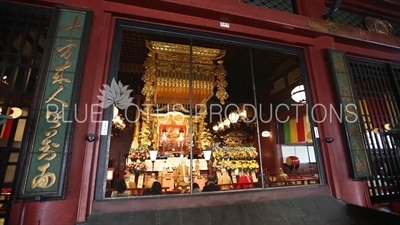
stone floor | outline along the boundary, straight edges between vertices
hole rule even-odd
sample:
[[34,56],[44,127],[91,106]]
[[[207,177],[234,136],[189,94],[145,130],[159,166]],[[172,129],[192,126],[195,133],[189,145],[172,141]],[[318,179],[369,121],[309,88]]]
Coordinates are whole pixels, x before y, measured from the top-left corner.
[[122,225],[126,224],[133,225],[239,225],[261,225],[265,224],[276,225],[319,225],[367,225],[378,224],[383,225],[400,224],[399,216],[374,210],[348,205],[342,201],[336,199],[330,195],[322,195],[299,198],[282,199],[248,203],[242,203],[226,205],[192,208],[183,208],[168,210],[139,211],[120,213],[101,213],[91,215],[85,225],[104,224],[110,225],[115,224]]

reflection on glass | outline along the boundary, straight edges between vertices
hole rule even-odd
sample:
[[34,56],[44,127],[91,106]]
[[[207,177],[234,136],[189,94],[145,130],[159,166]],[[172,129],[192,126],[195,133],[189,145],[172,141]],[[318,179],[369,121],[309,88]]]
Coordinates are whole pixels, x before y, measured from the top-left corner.
[[[131,196],[151,195],[153,187],[157,189],[160,183],[163,194],[174,194],[195,193],[203,191],[224,191],[268,187],[308,184],[300,173],[307,165],[316,164],[310,129],[304,105],[301,101],[299,116],[295,117],[293,111],[295,103],[291,95],[292,89],[300,84],[302,75],[295,56],[263,49],[257,49],[239,45],[205,40],[191,40],[183,38],[153,34],[132,30],[123,30],[118,76],[111,82],[110,87],[119,88],[121,96],[115,105],[109,107],[112,130],[112,134],[108,167],[113,176],[107,182],[107,197],[115,190],[115,182],[119,179],[124,179]],[[310,179],[318,180],[317,171],[310,174]],[[278,107],[285,103],[287,107]],[[276,115],[272,120],[267,118]],[[289,118],[285,122],[282,118]]]
[[[262,157],[262,161],[265,165],[263,169],[264,179],[264,187],[274,187],[313,184],[318,183],[318,174],[315,154],[313,144],[310,121],[307,114],[307,102],[303,78],[297,56],[291,55],[286,55],[276,52],[270,52],[260,49],[253,49],[253,59],[262,58],[261,60],[253,60],[256,96],[260,117],[259,116],[260,142]],[[268,61],[275,61],[267,68],[263,67],[264,63]]]

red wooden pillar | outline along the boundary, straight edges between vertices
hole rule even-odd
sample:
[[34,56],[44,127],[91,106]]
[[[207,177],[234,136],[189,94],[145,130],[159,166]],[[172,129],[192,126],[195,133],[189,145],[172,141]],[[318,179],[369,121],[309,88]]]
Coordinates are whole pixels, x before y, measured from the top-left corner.
[[[111,47],[110,41],[113,34],[113,26],[111,15],[104,12],[101,4],[97,1],[61,0],[46,0],[37,2],[38,6],[61,4],[79,8],[89,8],[93,10],[94,14],[87,49],[84,72],[82,78],[81,91],[78,104],[79,109],[77,117],[81,120],[86,116],[89,118],[84,122],[76,124],[74,135],[71,158],[71,165],[67,185],[66,200],[59,200],[39,202],[25,201],[20,202],[16,201],[13,203],[9,220],[9,225],[34,224],[46,225],[61,224],[72,224],[85,221],[86,216],[90,210],[93,197],[97,159],[97,153],[99,141],[91,142],[86,142],[86,135],[90,133],[98,134],[100,123],[90,122],[91,114],[91,105],[98,102],[97,95],[97,91],[105,81],[105,75],[108,70],[109,50]],[[93,114],[93,120],[101,120],[98,114]]]
[[[350,167],[347,140],[344,133],[343,126],[338,120],[329,121],[329,119],[321,123],[317,124],[319,131],[320,138],[318,139],[320,143],[327,181],[331,188],[332,194],[336,197],[352,204],[363,206],[369,206],[370,202],[367,185],[365,181],[355,181],[351,179],[350,172]],[[331,104],[337,109],[336,96],[336,92],[328,67],[328,62],[325,60],[326,56],[326,49],[335,49],[335,43],[333,37],[324,36],[315,39],[315,45],[306,49],[306,54],[309,70],[309,74],[310,88],[314,104],[323,104],[328,110]],[[314,111],[315,119],[318,121],[325,117],[325,112],[322,107],[316,107]],[[325,140],[327,138],[333,138],[333,142],[328,144]]]

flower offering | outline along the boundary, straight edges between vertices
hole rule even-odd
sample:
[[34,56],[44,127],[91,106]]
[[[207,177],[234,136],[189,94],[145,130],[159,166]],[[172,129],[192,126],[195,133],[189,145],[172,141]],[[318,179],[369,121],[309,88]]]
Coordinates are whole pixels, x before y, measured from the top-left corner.
[[131,163],[127,165],[126,166],[126,171],[128,171],[133,174],[142,174],[146,172],[147,171],[147,167],[145,163],[143,162],[133,162],[135,163]]
[[137,149],[131,149],[128,155],[128,157],[132,162],[136,162],[138,160],[142,162],[143,162],[150,157],[150,154],[148,149],[147,146],[142,146]]
[[255,147],[244,147],[240,146],[236,147],[229,147],[223,146],[225,147],[220,147],[214,148],[213,153],[213,158],[218,161],[225,160],[252,160],[257,158],[258,154],[258,153]]

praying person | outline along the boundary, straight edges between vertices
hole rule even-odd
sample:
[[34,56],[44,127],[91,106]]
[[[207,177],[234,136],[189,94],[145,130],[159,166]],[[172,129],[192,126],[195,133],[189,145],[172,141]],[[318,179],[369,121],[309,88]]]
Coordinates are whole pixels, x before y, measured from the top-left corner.
[[153,183],[157,181],[156,176],[156,174],[154,173],[152,173],[150,179],[146,182],[145,187],[145,188],[149,188],[150,189],[153,185]]
[[203,188],[202,192],[210,192],[215,191],[219,191],[222,189],[217,185],[215,184],[215,180],[214,176],[210,175],[208,177],[207,185]]
[[243,169],[243,173],[241,177],[240,175],[239,182],[237,182],[241,185],[237,186],[242,189],[248,189],[253,187],[253,180],[251,176],[250,177],[248,169]]
[[222,187],[221,185],[221,190],[228,190],[232,188],[231,185],[227,185],[230,184],[232,184],[232,180],[225,168],[221,170],[221,174],[222,174],[218,179],[218,184],[223,185]]
[[153,195],[161,195],[162,193],[162,188],[161,184],[157,181],[153,182],[151,189],[152,196]]
[[127,188],[125,180],[121,179],[118,179],[115,184],[116,188],[116,190],[112,192],[111,197],[128,197],[130,194],[130,192],[125,190],[127,190]]
[[197,183],[193,183],[193,193],[200,193],[201,191],[199,185]]

